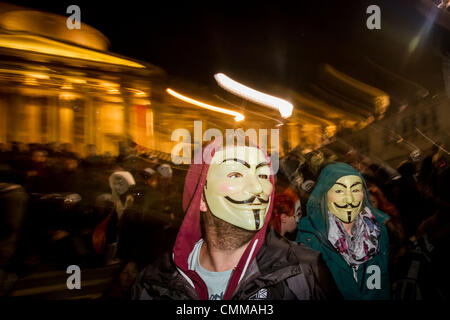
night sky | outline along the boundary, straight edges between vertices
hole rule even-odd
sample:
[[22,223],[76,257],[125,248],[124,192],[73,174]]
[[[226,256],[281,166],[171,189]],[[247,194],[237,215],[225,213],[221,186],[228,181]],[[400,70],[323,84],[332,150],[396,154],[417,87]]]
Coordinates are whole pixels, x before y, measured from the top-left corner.
[[[406,0],[375,1],[335,0],[309,0],[286,2],[264,1],[257,2],[235,1],[213,1],[207,2],[185,1],[122,1],[114,2],[74,1],[16,1],[12,3],[64,15],[69,4],[80,5],[82,21],[105,33],[111,43],[110,51],[151,63],[163,68],[171,76],[206,84],[214,82],[213,73],[224,72],[239,81],[259,87],[266,81],[295,88],[305,85],[315,73],[319,63],[327,62],[345,70],[351,74],[354,58],[368,56],[393,71],[412,77],[423,77],[422,69],[439,73],[439,60],[433,50],[441,45],[433,36],[442,31],[438,30],[426,38],[414,55],[406,55],[407,47],[412,38],[420,32],[425,20]],[[381,8],[382,30],[367,30],[366,25],[366,7],[371,4],[377,4]],[[419,50],[426,47],[426,52],[431,58],[424,62],[424,52]]]

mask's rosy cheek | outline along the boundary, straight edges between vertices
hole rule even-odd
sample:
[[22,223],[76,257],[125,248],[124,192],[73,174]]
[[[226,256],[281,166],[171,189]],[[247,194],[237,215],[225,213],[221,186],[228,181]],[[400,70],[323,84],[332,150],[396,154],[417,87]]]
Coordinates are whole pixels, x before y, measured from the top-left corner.
[[238,188],[235,184],[227,183],[223,183],[219,185],[219,189],[222,194],[231,194],[237,191],[238,189]]
[[362,201],[364,197],[364,194],[361,192],[359,196],[359,201]]
[[333,195],[335,194],[330,194],[329,196],[329,200],[333,202],[339,201],[338,200],[337,196]]

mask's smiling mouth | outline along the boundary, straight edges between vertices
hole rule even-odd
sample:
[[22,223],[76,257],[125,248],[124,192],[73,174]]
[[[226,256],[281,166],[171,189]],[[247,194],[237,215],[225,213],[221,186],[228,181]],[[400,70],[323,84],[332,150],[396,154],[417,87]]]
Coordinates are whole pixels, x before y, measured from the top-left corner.
[[359,207],[359,206],[361,202],[359,202],[359,203],[355,205],[351,204],[348,204],[341,206],[336,203],[334,203],[335,206],[342,209],[349,208],[355,208]]
[[[233,199],[228,196],[225,196],[225,199],[235,204],[251,204],[256,205],[267,204],[269,201],[269,199],[265,200],[262,198],[255,196],[248,198],[250,199],[240,201],[236,200]],[[259,202],[260,203],[255,203],[253,202],[257,199]]]

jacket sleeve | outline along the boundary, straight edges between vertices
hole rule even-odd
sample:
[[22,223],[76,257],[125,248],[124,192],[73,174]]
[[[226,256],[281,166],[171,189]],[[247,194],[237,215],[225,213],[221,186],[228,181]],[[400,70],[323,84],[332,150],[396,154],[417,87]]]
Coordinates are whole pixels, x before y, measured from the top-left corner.
[[143,270],[138,276],[135,281],[132,287],[131,294],[131,299],[134,300],[153,300],[153,299],[148,292],[148,291],[143,280],[144,276],[144,272],[147,270]]
[[316,262],[310,265],[310,269],[311,268],[307,274],[307,278],[310,284],[311,290],[311,300],[322,300],[326,299],[335,300],[339,300],[343,299],[343,298],[338,288],[332,275],[323,259],[321,254],[318,254]]

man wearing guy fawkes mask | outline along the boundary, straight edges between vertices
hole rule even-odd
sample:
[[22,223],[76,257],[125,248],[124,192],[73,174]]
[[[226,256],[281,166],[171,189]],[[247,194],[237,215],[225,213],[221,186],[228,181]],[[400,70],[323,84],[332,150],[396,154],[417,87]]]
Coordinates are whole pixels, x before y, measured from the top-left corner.
[[316,250],[320,251],[335,280],[338,287],[345,299],[354,300],[390,299],[390,286],[388,270],[388,236],[385,224],[389,217],[372,206],[364,179],[360,173],[348,164],[337,162],[326,166],[322,171],[307,204],[307,216],[299,221],[297,242],[303,243]]
[[186,177],[183,200],[183,208],[186,215],[179,231],[171,257],[167,255],[154,265],[148,267],[139,275],[134,288],[134,299],[201,299],[205,300],[280,299],[322,299],[340,296],[332,277],[318,253],[281,237],[268,227],[272,210],[274,193],[274,183],[270,160],[262,150],[253,145],[233,145],[225,147],[216,139],[203,150],[201,162],[195,161],[190,167]]

